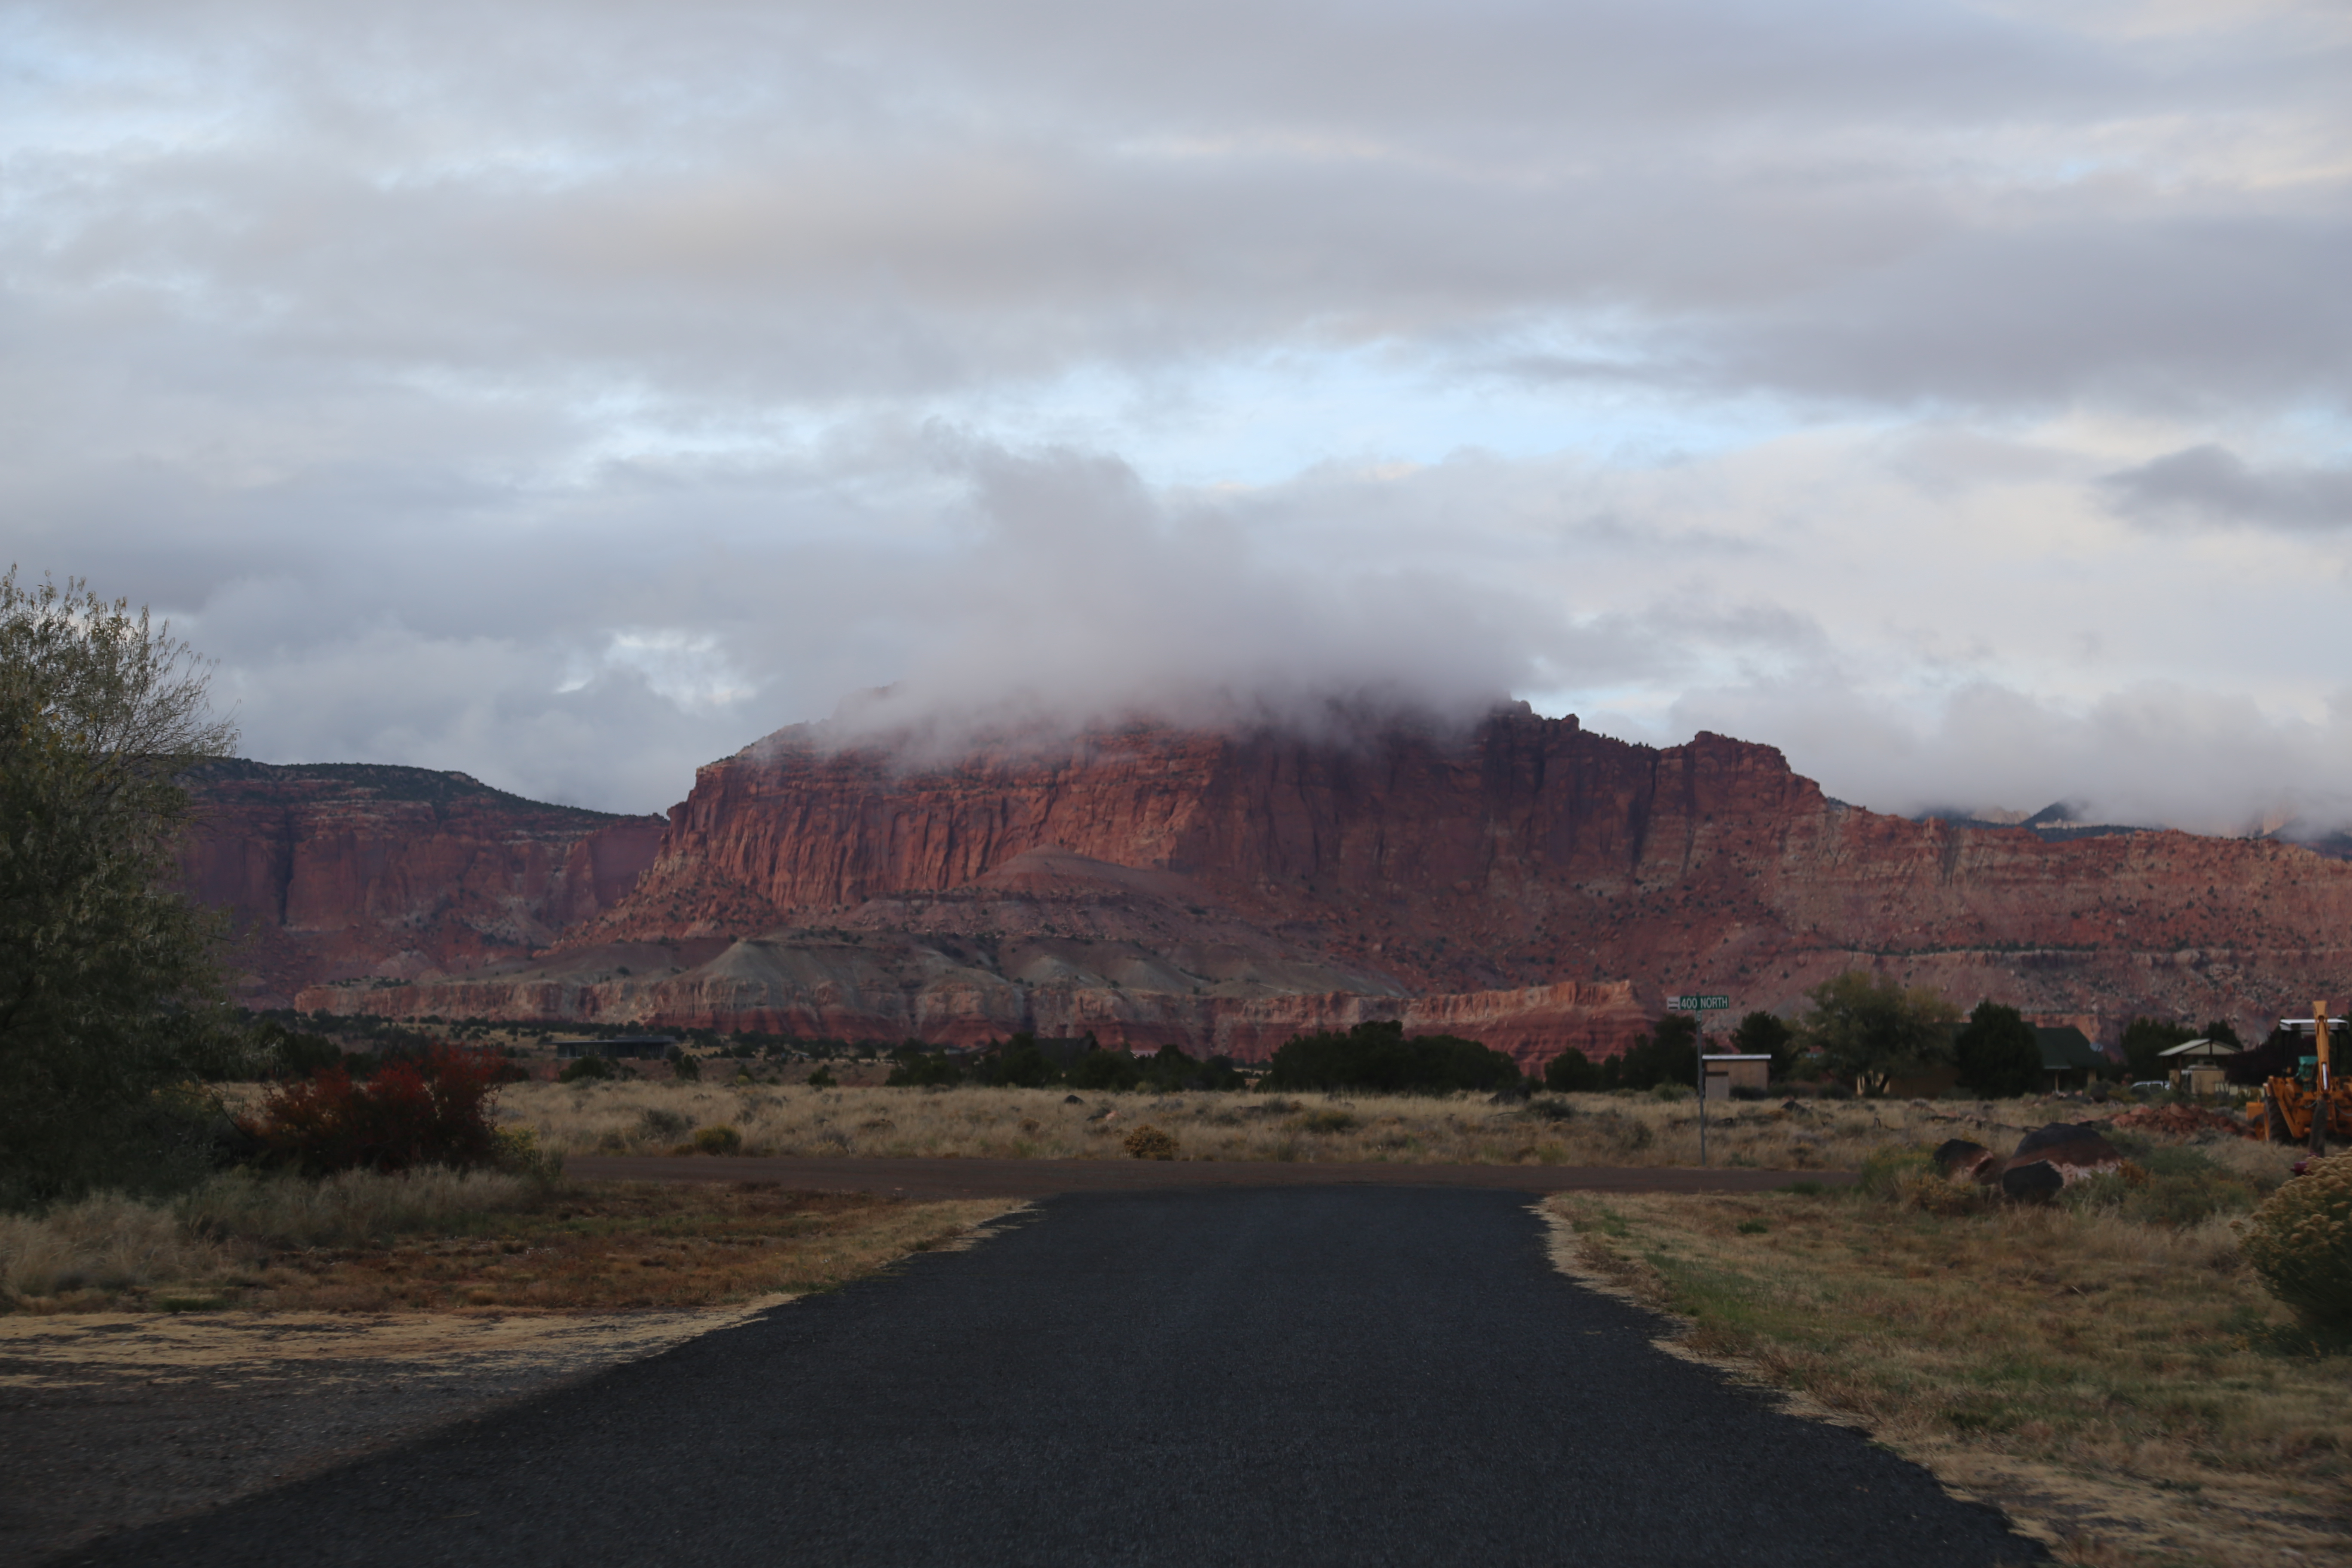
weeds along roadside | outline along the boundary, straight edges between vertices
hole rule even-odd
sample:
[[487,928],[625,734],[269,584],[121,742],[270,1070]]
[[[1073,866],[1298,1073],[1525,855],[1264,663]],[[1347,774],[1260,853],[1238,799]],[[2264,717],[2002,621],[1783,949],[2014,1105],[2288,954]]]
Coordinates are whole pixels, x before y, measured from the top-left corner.
[[2053,1543],[2062,1561],[2091,1564],[2352,1562],[2345,1504],[2352,1467],[2352,1357],[2319,1342],[2267,1292],[2240,1251],[2247,1210],[2284,1178],[2294,1152],[2234,1140],[2203,1145],[2138,1138],[2125,1148],[2147,1178],[2094,1180],[2046,1206],[2011,1205],[1930,1176],[1923,1147],[1891,1145],[1865,1163],[1858,1189],[1722,1196],[1563,1194],[1544,1202],[1563,1269],[1670,1313],[1685,1326],[1673,1348],[1732,1367],[1789,1394],[1804,1409],[1853,1424],[1957,1487],[1997,1503]]
[[[732,1152],[749,1155],[1125,1159],[1125,1135],[1146,1121],[1175,1138],[1179,1160],[1697,1166],[1700,1163],[1697,1104],[1685,1089],[1671,1094],[1571,1094],[1496,1103],[1485,1095],[1253,1094],[1112,1092],[962,1087],[944,1089],[637,1082],[512,1084],[501,1094],[499,1115],[533,1131],[546,1149],[562,1155],[697,1152],[698,1136],[722,1128],[734,1135]],[[2019,1102],[1812,1101],[1792,1111],[1773,1101],[1744,1101],[1711,1107],[1707,1140],[1710,1163],[1725,1168],[1850,1171],[1889,1139],[2002,1136],[2072,1112]]]
[[102,1193],[35,1215],[0,1215],[0,1311],[47,1313],[103,1310],[566,1311],[702,1307],[835,1287],[915,1253],[951,1245],[1013,1205],[991,1200],[916,1204],[861,1195],[792,1193],[756,1184],[675,1186],[541,1180],[505,1173],[420,1168],[400,1173],[351,1171],[315,1180],[287,1174],[226,1173],[173,1200],[144,1200]]

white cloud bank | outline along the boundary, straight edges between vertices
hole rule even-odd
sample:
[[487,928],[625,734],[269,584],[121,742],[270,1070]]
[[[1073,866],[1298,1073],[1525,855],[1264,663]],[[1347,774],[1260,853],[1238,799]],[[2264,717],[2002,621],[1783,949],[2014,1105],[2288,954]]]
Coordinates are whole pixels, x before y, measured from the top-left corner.
[[2352,821],[2352,663],[2338,650],[2351,529],[2351,23],[2332,5],[2112,4],[2068,8],[1947,4],[1232,5],[419,4],[375,13],[250,0],[0,7],[0,545],[9,559],[152,603],[214,655],[255,755],[457,766],[532,795],[642,810],[681,796],[695,763],[894,680],[950,713],[1008,702],[1054,713],[1199,712],[1365,693],[1463,710],[1508,692],[1642,740],[1711,728],[1780,744],[1837,795],[1895,810],[2086,802],[2101,814],[2228,831],[2283,810]]

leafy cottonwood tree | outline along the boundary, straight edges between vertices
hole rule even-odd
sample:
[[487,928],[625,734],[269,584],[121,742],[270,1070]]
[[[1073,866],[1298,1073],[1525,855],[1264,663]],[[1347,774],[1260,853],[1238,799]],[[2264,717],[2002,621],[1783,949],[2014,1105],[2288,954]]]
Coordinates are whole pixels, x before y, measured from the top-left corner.
[[185,1085],[231,1068],[245,1041],[217,1020],[216,921],[170,889],[169,847],[187,805],[174,775],[195,760],[226,754],[234,731],[208,717],[205,668],[142,611],[97,598],[79,581],[25,587],[13,568],[0,581],[0,1202],[23,1204],[95,1185],[162,1185],[192,1169],[205,1151],[208,1101]]
[[1907,988],[1861,971],[1847,971],[1806,993],[1813,1006],[1798,1026],[1800,1041],[1821,1051],[1825,1065],[1835,1078],[1854,1082],[1860,1090],[1883,1090],[1890,1079],[1927,1068],[1950,1058],[1950,1029],[1958,1012],[1941,994],[1929,988]]

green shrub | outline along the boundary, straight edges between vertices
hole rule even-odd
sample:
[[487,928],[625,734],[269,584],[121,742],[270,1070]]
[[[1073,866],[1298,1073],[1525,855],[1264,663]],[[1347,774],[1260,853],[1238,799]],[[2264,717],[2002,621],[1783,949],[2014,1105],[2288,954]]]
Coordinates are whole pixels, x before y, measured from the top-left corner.
[[1172,1135],[1155,1126],[1145,1124],[1129,1132],[1124,1140],[1123,1146],[1129,1156],[1139,1159],[1171,1160],[1175,1158],[1179,1151],[1179,1142]]
[[836,1080],[828,1067],[820,1066],[804,1080],[807,1087],[814,1089],[829,1089],[836,1086]]
[[1320,1109],[1309,1111],[1299,1118],[1297,1124],[1301,1131],[1321,1133],[1339,1133],[1351,1131],[1359,1125],[1358,1119],[1347,1111],[1336,1109]]
[[734,1126],[722,1124],[701,1128],[693,1135],[693,1145],[699,1153],[715,1156],[734,1155],[740,1152],[743,1141],[740,1133]]
[[600,1052],[589,1052],[575,1058],[561,1069],[557,1076],[557,1081],[566,1083],[611,1080],[616,1074],[611,1059]]
[[2352,1330],[2352,1152],[2315,1162],[2265,1202],[2246,1225],[2243,1252],[2273,1296],[2291,1307],[2313,1328],[2337,1331]]

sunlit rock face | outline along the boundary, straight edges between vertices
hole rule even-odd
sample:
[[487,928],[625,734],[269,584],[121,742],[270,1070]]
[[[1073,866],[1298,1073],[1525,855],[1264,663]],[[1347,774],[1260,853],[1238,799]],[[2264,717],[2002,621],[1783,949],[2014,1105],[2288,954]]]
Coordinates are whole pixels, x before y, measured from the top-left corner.
[[[418,1015],[594,1018],[967,1043],[1021,1028],[1260,1058],[1297,1030],[1381,1018],[1484,1038],[1532,1065],[1571,1045],[1593,1054],[1620,1049],[1676,991],[1726,993],[1735,1008],[1793,1009],[1811,984],[1853,966],[1944,989],[1963,1008],[1986,996],[2111,1037],[2137,1012],[2260,1023],[2343,974],[2352,867],[2285,844],[2149,832],[2050,843],[2028,829],[1912,822],[1834,803],[1771,748],[1706,733],[1679,748],[1639,747],[1514,709],[1455,729],[1401,723],[1318,734],[1130,728],[1056,741],[982,745],[945,761],[877,744],[835,748],[817,727],[784,731],[702,771],[653,844],[650,819],[606,819],[526,831],[521,807],[499,838],[481,805],[461,833],[417,802],[381,803],[347,848],[322,804],[294,832],[222,797],[190,875],[205,897],[257,910],[283,885],[278,928],[303,937],[300,1005]],[[275,868],[300,843],[315,868],[305,881]],[[418,939],[386,946],[403,918]]]

